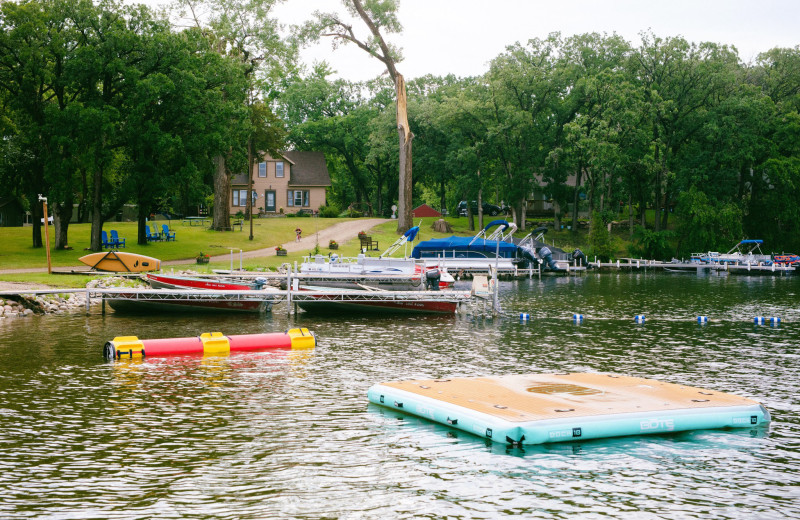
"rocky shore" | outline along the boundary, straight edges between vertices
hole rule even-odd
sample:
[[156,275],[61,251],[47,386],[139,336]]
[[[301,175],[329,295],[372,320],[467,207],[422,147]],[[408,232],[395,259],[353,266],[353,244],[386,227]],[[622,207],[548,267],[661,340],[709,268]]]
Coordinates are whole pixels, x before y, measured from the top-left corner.
[[[4,296],[0,296],[0,319],[9,318],[18,318],[31,316],[35,314],[61,314],[85,311],[86,301],[86,295],[82,292],[63,293],[32,295],[21,294]],[[119,277],[105,277],[101,279],[92,280],[87,284],[87,288],[136,287],[147,286],[142,280]],[[5,292],[18,290],[19,292],[52,289],[48,286],[1,282],[0,289]]]

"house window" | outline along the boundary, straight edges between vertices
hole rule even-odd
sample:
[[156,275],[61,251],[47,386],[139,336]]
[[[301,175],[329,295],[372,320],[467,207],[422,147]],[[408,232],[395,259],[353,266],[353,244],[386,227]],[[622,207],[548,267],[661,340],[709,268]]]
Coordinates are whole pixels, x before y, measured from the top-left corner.
[[283,178],[284,176],[284,164],[282,161],[278,161],[277,163],[276,161],[276,177],[279,178]]
[[310,192],[307,190],[287,190],[287,206],[292,207],[310,207]]
[[266,162],[260,162],[258,166],[258,177],[261,178],[266,178],[267,174]]
[[[247,203],[247,190],[238,190],[234,189],[232,193],[232,197],[233,201],[232,206],[237,207],[246,207]],[[252,201],[254,207],[257,196],[255,189],[252,193]]]

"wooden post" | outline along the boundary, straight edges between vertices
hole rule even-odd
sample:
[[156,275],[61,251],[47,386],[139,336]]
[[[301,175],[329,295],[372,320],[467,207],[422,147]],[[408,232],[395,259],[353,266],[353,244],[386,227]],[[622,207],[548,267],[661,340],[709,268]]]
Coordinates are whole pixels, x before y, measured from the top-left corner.
[[49,241],[48,218],[47,198],[39,195],[39,200],[43,201],[44,224],[45,242],[47,261],[48,270],[48,274],[52,274],[51,264],[50,247]]
[[287,310],[287,316],[291,316],[292,301],[291,288],[291,274],[289,271],[287,274],[286,296]]

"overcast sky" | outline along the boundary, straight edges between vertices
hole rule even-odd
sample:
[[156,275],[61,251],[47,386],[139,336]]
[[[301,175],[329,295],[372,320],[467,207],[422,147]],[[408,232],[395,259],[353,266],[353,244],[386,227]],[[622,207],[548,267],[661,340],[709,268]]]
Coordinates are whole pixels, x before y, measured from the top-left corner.
[[[537,37],[543,38],[558,30],[565,36],[589,32],[617,33],[635,45],[639,42],[639,32],[651,30],[658,36],[682,36],[693,42],[709,41],[735,45],[743,62],[750,62],[760,53],[775,47],[794,47],[800,44],[800,0],[400,0],[400,18],[404,32],[388,36],[389,41],[403,49],[404,61],[397,67],[408,79],[427,74],[442,75],[450,73],[460,76],[478,75],[488,71],[488,62],[502,52],[507,45]],[[309,63],[325,59],[341,76],[351,80],[370,79],[382,73],[384,68],[380,62],[351,45],[332,51],[329,41],[305,51],[303,57]],[[340,0],[288,0],[275,11],[283,24],[302,23],[314,10],[344,12]],[[360,21],[354,25],[360,35],[367,33]],[[159,0],[145,0],[153,4]]]

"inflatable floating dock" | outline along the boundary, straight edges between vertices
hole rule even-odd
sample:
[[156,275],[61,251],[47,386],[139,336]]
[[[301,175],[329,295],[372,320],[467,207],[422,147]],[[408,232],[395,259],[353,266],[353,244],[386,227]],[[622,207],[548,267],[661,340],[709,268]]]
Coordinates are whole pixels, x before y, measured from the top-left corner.
[[316,341],[314,334],[305,328],[295,328],[283,333],[271,333],[240,335],[224,335],[219,332],[205,333],[194,337],[151,339],[140,340],[137,336],[118,336],[104,345],[103,354],[106,359],[113,359],[194,354],[211,355],[224,355],[237,351],[256,351],[270,349],[306,349],[315,347]]
[[368,390],[368,398],[373,403],[442,423],[491,440],[516,445],[595,439],[619,436],[673,432],[702,429],[748,427],[768,424],[771,420],[769,412],[758,402],[731,394],[647,379],[609,374],[570,373],[566,374],[537,374],[388,382],[375,385]]

